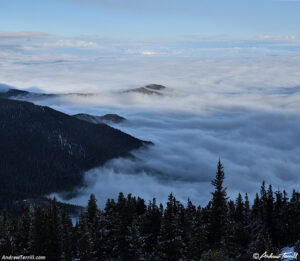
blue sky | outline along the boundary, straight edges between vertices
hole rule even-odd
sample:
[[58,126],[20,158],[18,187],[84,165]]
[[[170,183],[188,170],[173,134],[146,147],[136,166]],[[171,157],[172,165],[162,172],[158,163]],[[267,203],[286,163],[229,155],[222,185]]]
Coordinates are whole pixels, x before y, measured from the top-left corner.
[[0,31],[12,32],[25,31],[35,31],[64,36],[93,35],[110,38],[149,39],[149,38],[172,39],[179,39],[189,36],[210,37],[223,36],[237,38],[250,38],[265,35],[280,36],[299,35],[300,29],[300,1],[249,0],[170,0],[54,0],[0,0]]

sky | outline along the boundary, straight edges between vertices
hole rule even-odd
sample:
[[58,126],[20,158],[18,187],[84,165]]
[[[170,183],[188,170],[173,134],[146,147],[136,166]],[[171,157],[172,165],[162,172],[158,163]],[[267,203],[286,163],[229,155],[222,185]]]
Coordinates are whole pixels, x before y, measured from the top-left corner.
[[144,39],[154,38],[167,40],[174,39],[180,39],[188,37],[218,37],[223,36],[235,38],[253,38],[267,35],[280,37],[294,36],[299,38],[300,20],[299,14],[300,8],[300,1],[294,0],[191,0],[184,1],[180,0],[126,0],[53,0],[1,0],[0,7],[0,31],[17,32],[23,31],[42,32],[49,34],[65,36],[96,35],[100,37],[111,38]]
[[[147,149],[134,152],[134,158],[120,158],[85,173],[86,186],[71,202],[85,205],[91,191],[103,202],[108,197],[116,197],[120,191],[144,197],[147,201],[156,196],[160,202],[164,202],[171,191],[183,202],[189,197],[197,204],[207,203],[212,189],[210,182],[215,174],[217,161],[220,157],[225,167],[225,180],[229,195],[233,197],[239,192],[248,193],[252,199],[263,181],[273,185],[274,189],[299,190],[300,179],[299,173],[300,93],[300,1],[294,0],[221,0],[190,0],[184,1],[172,0],[42,0],[0,0],[0,90],[9,86],[38,92],[59,93],[95,93],[87,98],[73,96],[66,99],[34,101],[71,115],[82,112],[97,115],[108,113],[117,113],[127,119],[124,123],[112,126],[141,139],[153,141],[155,145]],[[123,94],[124,90],[140,87],[150,83],[162,84],[167,87],[165,95],[160,97],[137,94]]]

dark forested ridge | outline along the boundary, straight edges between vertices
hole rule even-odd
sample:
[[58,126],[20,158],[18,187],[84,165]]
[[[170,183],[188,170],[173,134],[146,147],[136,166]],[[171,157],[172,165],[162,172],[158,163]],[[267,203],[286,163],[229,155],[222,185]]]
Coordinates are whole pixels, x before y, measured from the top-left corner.
[[0,181],[0,190],[7,190],[27,193],[38,194],[68,190],[79,184],[82,178],[82,171],[98,166],[110,159],[121,156],[127,155],[131,150],[139,148],[146,143],[120,131],[103,124],[94,124],[80,120],[47,107],[34,105],[33,103],[13,100],[0,99]]
[[239,195],[235,201],[227,199],[226,190],[223,186],[224,174],[222,165],[219,161],[216,177],[212,182],[214,189],[211,199],[206,207],[196,206],[189,200],[185,207],[171,193],[165,206],[156,204],[155,198],[146,205],[143,199],[134,197],[129,194],[126,198],[121,192],[117,201],[108,199],[104,210],[98,210],[94,194],[90,198],[86,210],[82,212],[76,225],[72,225],[70,217],[66,209],[57,208],[57,203],[54,199],[48,208],[36,207],[32,210],[28,204],[24,205],[23,215],[16,218],[10,217],[4,210],[0,217],[0,255],[45,255],[47,260],[63,260],[68,261],[75,260],[88,261],[92,260],[137,261],[143,260],[156,261],[190,261],[194,260],[211,261],[246,261],[253,260],[253,253],[279,254],[282,247],[293,246],[296,252],[300,252],[300,194],[295,191],[288,197],[285,191],[273,191],[270,185],[267,189],[263,183],[253,203],[249,202],[247,195]]

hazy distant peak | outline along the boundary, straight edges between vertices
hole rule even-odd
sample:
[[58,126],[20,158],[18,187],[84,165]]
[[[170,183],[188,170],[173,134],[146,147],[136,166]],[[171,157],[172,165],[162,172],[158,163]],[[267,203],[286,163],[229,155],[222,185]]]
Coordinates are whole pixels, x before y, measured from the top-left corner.
[[6,92],[13,88],[13,87],[6,84],[0,83],[0,92]]
[[74,115],[72,115],[78,119],[93,123],[95,123],[96,124],[105,122],[104,123],[108,122],[119,123],[127,119],[124,119],[126,118],[120,116],[116,114],[106,114],[102,116],[99,116],[82,113],[77,114]]
[[167,89],[168,88],[162,85],[156,84],[150,84],[142,87],[126,90],[125,93],[133,92],[152,95],[154,94],[157,95],[163,95],[163,90]]

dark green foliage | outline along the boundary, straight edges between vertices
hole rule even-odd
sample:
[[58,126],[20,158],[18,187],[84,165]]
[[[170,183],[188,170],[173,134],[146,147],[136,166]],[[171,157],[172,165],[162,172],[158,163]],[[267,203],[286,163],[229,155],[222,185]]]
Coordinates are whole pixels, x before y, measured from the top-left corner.
[[97,218],[99,210],[98,209],[95,196],[93,195],[95,194],[91,194],[90,197],[89,201],[88,202],[88,207],[87,209],[88,221],[91,225],[92,224],[94,223],[96,218]]
[[61,246],[62,248],[61,239],[61,226],[60,228],[61,221],[56,202],[56,201],[55,197],[54,199],[50,205],[47,212],[46,211],[45,221],[46,231],[45,231],[47,235],[46,240],[46,256],[51,260],[59,260],[61,255]]
[[72,261],[72,255],[73,257],[72,248],[72,241],[73,235],[74,237],[73,230],[72,221],[67,210],[64,209],[62,212],[61,217],[61,223],[60,227],[61,231],[61,244],[62,256],[64,261]]
[[163,215],[162,210],[158,207],[156,203],[156,199],[155,198],[151,201],[150,201],[144,216],[143,215],[141,231],[144,239],[144,250],[149,260],[153,260],[154,254],[157,249],[157,239],[160,231],[162,216]]
[[184,210],[182,204],[176,200],[176,198],[170,193],[168,200],[166,209],[163,216],[161,226],[160,233],[158,239],[158,252],[159,260],[179,260],[182,258],[185,251],[184,232],[184,227],[181,221],[181,216]]
[[32,242],[31,249],[31,253],[37,255],[45,254],[46,243],[45,245],[47,235],[45,234],[46,220],[46,214],[39,206],[35,206],[34,211],[32,215],[32,226],[31,237]]
[[210,224],[208,228],[209,232],[209,240],[210,246],[214,249],[219,249],[224,242],[228,228],[228,222],[227,218],[228,218],[227,214],[228,208],[227,199],[226,188],[223,187],[224,175],[223,167],[220,161],[218,163],[216,177],[212,182],[212,185],[215,187],[215,191],[211,193],[213,197],[211,201],[210,218]]
[[[48,260],[57,260],[70,261],[74,260],[89,261],[149,261],[173,260],[192,261],[246,261],[251,260],[254,253],[279,254],[281,248],[287,246],[295,246],[295,252],[300,250],[300,216],[299,193],[294,190],[289,200],[286,193],[278,191],[274,193],[271,186],[265,189],[265,183],[262,184],[260,194],[256,195],[254,202],[251,207],[247,194],[244,198],[240,193],[235,201],[227,199],[223,184],[224,174],[222,166],[219,161],[216,178],[213,182],[215,189],[212,200],[204,208],[196,207],[189,199],[185,207],[170,193],[165,210],[162,205],[158,206],[155,199],[146,206],[143,199],[134,197],[130,193],[126,198],[122,192],[116,201],[108,198],[105,209],[99,210],[95,196],[91,195],[87,207],[80,215],[77,224],[73,225],[67,208],[54,200],[49,204],[42,206],[35,206],[30,202],[25,202],[21,215],[13,217],[3,210],[0,216],[0,254],[11,255],[45,255]],[[221,238],[216,238],[212,233],[218,234]],[[214,217],[215,213],[221,216]]]

